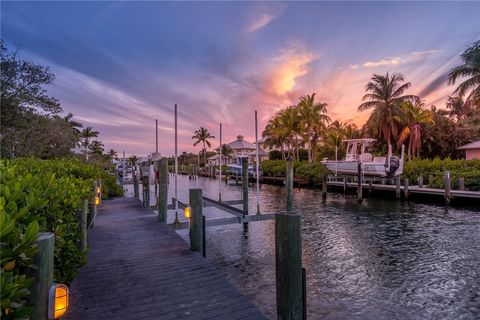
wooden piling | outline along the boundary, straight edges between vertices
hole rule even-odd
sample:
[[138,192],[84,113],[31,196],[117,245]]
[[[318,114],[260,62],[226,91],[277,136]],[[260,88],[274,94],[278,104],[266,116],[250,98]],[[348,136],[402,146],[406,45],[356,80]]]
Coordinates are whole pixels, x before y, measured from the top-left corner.
[[418,179],[418,186],[419,188],[423,188],[423,176],[420,176],[416,179]]
[[347,191],[347,179],[345,176],[343,179],[343,188],[345,194]]
[[292,211],[293,205],[293,183],[294,175],[293,160],[290,156],[287,160],[286,169],[286,178],[285,182],[286,194],[286,210],[288,211]]
[[362,172],[362,164],[360,161],[357,166],[357,200],[360,202],[364,201],[363,200],[363,192],[362,177],[363,173]]
[[139,198],[139,186],[138,179],[136,171],[134,171],[133,176],[134,193],[134,198]]
[[302,308],[303,316],[303,320],[307,320],[307,298],[306,273],[306,269],[302,267],[302,302],[303,310]]
[[444,179],[445,191],[444,195],[446,203],[450,203],[451,197],[451,178],[450,171],[445,171],[444,174]]
[[83,209],[80,211],[78,213],[79,233],[79,242],[78,247],[80,251],[85,252],[87,249],[87,231],[88,223],[87,225],[88,213],[88,201],[86,198],[83,202]]
[[205,215],[202,215],[202,241],[203,239],[202,246],[202,250],[203,248],[202,254],[205,259],[206,257],[206,219]]
[[323,166],[322,179],[322,198],[325,199],[326,199],[327,191],[327,179],[326,168],[327,167]]
[[275,246],[276,268],[276,291],[277,319],[284,320],[303,319],[303,304],[302,300],[303,292],[302,287],[301,234],[300,215],[289,213],[279,213],[275,215]]
[[97,182],[95,181],[93,184],[93,199],[91,209],[90,217],[88,217],[88,225],[91,229],[92,228],[94,227],[94,220],[96,216],[97,212],[96,197]]
[[190,234],[190,249],[193,251],[197,251],[203,254],[203,235],[202,230],[203,208],[202,189],[189,189],[189,204],[191,209]]
[[465,185],[464,178],[458,178],[459,190],[464,191],[465,191]]
[[409,180],[410,179],[406,178],[404,180],[404,198],[407,200],[409,196]]
[[243,202],[243,211],[244,215],[248,215],[248,206],[249,208],[248,201],[248,158],[243,158],[242,161],[242,184],[243,198],[242,196]]
[[162,159],[159,164],[158,168],[159,172],[159,192],[157,200],[158,202],[158,222],[166,222],[167,217],[168,205],[168,163],[166,159]]
[[143,180],[144,197],[144,201],[142,202],[145,204],[143,205],[148,207],[150,204],[150,199],[149,184],[148,177],[145,177],[144,175]]
[[31,319],[35,319],[44,320],[48,319],[48,310],[47,312],[48,303],[49,289],[53,283],[54,261],[54,245],[55,235],[52,233],[40,233],[37,241],[38,251],[34,258],[34,263],[37,267],[31,271],[35,281],[30,290],[31,293],[30,300],[33,306],[31,315]]
[[395,179],[396,185],[396,198],[399,199],[401,198],[401,178],[399,174],[398,177],[397,175]]

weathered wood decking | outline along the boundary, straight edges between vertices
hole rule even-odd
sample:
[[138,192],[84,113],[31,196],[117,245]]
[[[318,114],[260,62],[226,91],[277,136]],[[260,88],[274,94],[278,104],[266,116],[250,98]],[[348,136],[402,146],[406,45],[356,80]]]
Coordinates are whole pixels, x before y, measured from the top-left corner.
[[141,206],[140,201],[130,198],[122,198],[103,202],[95,223],[95,228],[89,231],[89,245],[88,264],[80,270],[79,274],[70,287],[71,304],[66,319],[166,319],[266,319],[247,298],[231,285],[219,271],[198,253],[190,251],[188,244],[168,226],[156,221],[156,216],[149,210]]

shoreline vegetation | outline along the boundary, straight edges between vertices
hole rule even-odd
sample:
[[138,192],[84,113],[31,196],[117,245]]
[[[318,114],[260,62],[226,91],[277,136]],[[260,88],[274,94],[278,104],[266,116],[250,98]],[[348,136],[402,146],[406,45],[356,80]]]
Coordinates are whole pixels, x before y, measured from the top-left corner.
[[[78,270],[86,261],[86,254],[78,248],[79,235],[77,215],[86,199],[92,205],[92,184],[98,179],[102,179],[105,197],[121,196],[124,192],[119,188],[113,160],[118,159],[116,150],[105,151],[103,143],[98,139],[99,132],[74,120],[71,113],[63,116],[59,100],[48,95],[44,86],[52,84],[56,77],[48,68],[19,58],[18,50],[10,53],[0,39],[1,67],[1,105],[0,182],[1,286],[2,292],[1,317],[7,319],[28,318],[30,314],[29,289],[34,279],[28,276],[27,269],[33,267],[33,257],[37,251],[36,240],[39,232],[55,232],[55,282],[72,282]],[[404,94],[414,86],[405,81],[403,75],[398,73],[374,74],[366,87],[366,92],[357,110],[372,110],[370,117],[361,129],[351,122],[332,121],[328,113],[329,106],[325,103],[317,101],[315,93],[301,97],[296,105],[287,106],[271,117],[263,131],[264,145],[273,149],[269,155],[270,160],[262,162],[263,173],[276,176],[285,171],[285,159],[293,156],[296,177],[317,184],[324,170],[318,160],[325,158],[342,158],[346,147],[340,142],[347,138],[373,137],[379,140],[373,154],[385,153],[389,143],[398,150],[402,144],[406,144],[409,161],[405,165],[404,175],[414,181],[420,174],[430,186],[442,187],[443,170],[451,170],[453,178],[463,177],[467,188],[478,191],[480,187],[480,160],[457,160],[463,155],[457,148],[461,145],[480,139],[480,40],[467,47],[461,56],[463,64],[451,70],[448,76],[448,83],[457,86],[445,103],[446,110],[434,105],[426,106],[421,97]],[[208,151],[212,137],[206,128],[201,127],[192,138],[203,147],[199,154],[183,153],[179,158],[179,163],[196,164],[202,159],[205,167],[207,157],[216,153]],[[131,165],[136,161],[137,156],[130,156]],[[223,154],[231,152],[226,147]]]

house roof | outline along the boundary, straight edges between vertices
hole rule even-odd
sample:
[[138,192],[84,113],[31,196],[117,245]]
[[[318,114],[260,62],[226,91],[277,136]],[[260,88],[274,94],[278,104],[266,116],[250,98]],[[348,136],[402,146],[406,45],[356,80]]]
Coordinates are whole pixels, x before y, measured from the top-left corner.
[[456,148],[462,150],[476,149],[480,149],[480,140],[478,140],[460,147]]
[[[259,157],[261,157],[268,156],[268,155],[264,150],[259,148]],[[248,154],[250,156],[256,156],[256,150],[253,151]]]
[[[206,159],[209,160],[215,160],[219,159],[219,155],[216,155],[212,156]],[[228,155],[223,155],[223,158],[232,158]]]
[[255,150],[256,148],[253,144],[244,140],[242,135],[238,135],[236,140],[227,144],[232,150],[247,149]]

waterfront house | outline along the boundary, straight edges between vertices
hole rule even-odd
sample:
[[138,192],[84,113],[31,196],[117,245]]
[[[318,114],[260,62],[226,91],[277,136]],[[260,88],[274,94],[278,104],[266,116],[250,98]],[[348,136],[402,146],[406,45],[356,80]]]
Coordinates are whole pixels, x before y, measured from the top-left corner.
[[[256,156],[256,148],[255,144],[246,141],[242,135],[238,135],[237,139],[227,144],[227,145],[233,152],[229,155],[224,155],[222,163],[225,164],[241,164],[241,158],[249,157],[249,162],[254,163]],[[214,166],[219,164],[219,159],[218,154],[209,158],[208,159],[208,164]],[[260,161],[268,159],[268,155],[263,149],[259,149],[259,157]],[[217,150],[218,153],[218,147]]]
[[480,140],[478,140],[460,147],[456,149],[463,150],[465,150],[466,156],[466,160],[480,159]]

